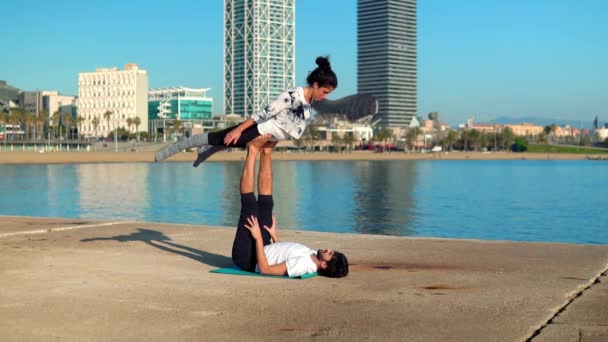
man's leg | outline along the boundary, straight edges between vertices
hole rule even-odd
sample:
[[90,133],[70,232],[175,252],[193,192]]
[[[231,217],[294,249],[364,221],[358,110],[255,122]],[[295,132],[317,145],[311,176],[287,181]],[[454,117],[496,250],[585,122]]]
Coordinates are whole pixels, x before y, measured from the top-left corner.
[[248,217],[258,215],[257,201],[254,194],[255,170],[256,160],[259,150],[253,148],[249,148],[242,174],[240,186],[241,198],[241,210],[238,224],[234,242],[233,241],[232,256],[233,262],[238,266],[247,271],[253,271],[256,265],[255,246],[255,242],[249,231],[245,226]]
[[263,233],[267,233],[263,237],[264,245],[270,244],[270,234],[264,229],[264,225],[271,227],[272,223],[273,205],[274,205],[272,193],[272,185],[273,187],[271,154],[276,142],[269,142],[260,152],[260,166],[258,176],[258,220]]

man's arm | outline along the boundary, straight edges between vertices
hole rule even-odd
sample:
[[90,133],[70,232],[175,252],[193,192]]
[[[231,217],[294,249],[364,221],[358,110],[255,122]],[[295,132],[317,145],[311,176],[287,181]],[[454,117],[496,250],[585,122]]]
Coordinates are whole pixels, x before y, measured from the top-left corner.
[[269,265],[266,257],[264,251],[264,246],[261,238],[256,240],[256,253],[259,271],[261,274],[274,275],[287,275],[287,269],[286,262],[274,265]]
[[256,244],[256,254],[259,272],[262,274],[273,275],[287,275],[287,267],[285,262],[279,264],[273,265],[269,265],[268,261],[264,252],[264,247],[260,229],[256,216],[252,216],[247,219],[248,223],[244,226],[250,230],[252,235],[255,240]]

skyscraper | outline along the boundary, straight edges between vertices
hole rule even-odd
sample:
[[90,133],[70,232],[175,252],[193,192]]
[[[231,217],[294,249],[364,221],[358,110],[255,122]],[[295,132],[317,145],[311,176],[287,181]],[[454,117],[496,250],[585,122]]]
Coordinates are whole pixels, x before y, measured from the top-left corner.
[[224,23],[224,44],[224,75],[225,113],[229,114],[233,113],[247,117],[259,110],[286,89],[295,86],[295,0],[225,0]]
[[358,92],[377,96],[379,101],[379,112],[382,125],[390,127],[407,127],[416,114],[417,104],[417,21],[416,17],[417,7],[416,0],[358,0],[357,18],[358,22],[358,59],[357,63],[358,77]]

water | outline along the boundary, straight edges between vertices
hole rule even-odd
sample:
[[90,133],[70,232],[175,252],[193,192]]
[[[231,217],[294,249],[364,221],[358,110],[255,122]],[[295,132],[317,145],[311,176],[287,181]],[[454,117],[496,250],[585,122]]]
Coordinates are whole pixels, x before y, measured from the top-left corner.
[[[600,161],[548,161],[513,160],[509,161],[273,161],[275,209],[280,229],[289,229],[411,236],[604,244],[608,243],[608,163]],[[209,163],[194,168],[188,163],[164,163],[36,165],[0,165],[0,214],[9,215],[165,222],[209,225],[235,226],[240,208],[238,193],[242,162]]]

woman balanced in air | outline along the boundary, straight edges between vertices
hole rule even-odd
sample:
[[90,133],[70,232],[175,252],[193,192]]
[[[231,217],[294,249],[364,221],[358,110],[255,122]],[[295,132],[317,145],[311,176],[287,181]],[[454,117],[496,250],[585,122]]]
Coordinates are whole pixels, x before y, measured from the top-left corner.
[[155,157],[156,162],[162,161],[184,150],[191,148],[211,148],[222,149],[228,147],[246,147],[247,143],[258,137],[262,136],[272,142],[276,142],[292,138],[299,139],[307,126],[312,120],[312,109],[311,104],[325,99],[338,85],[337,78],[331,67],[328,57],[316,57],[317,68],[310,73],[307,78],[307,86],[291,88],[280,94],[277,99],[268,105],[262,110],[238,125],[216,132],[202,133],[181,140],[158,151]]

